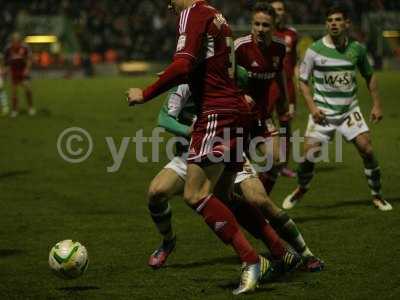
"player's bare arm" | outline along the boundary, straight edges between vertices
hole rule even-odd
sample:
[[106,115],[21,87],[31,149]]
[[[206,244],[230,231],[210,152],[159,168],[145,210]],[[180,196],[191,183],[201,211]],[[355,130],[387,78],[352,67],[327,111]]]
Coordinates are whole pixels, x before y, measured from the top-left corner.
[[283,101],[278,101],[277,104],[279,106],[279,110],[287,112],[285,114],[288,119],[292,119],[294,116],[294,108],[293,104],[290,108],[289,103],[289,95],[288,91],[286,74],[284,70],[283,70],[277,74],[277,82],[280,92],[281,95],[283,95]]
[[366,79],[367,84],[369,92],[373,102],[373,104],[370,115],[370,121],[374,123],[375,124],[382,120],[383,116],[383,112],[382,108],[381,99],[379,93],[378,85],[376,75],[373,74],[373,75]]
[[313,98],[311,89],[308,83],[302,80],[300,80],[299,84],[300,90],[305,100],[307,107],[315,122],[322,125],[326,124],[326,120],[325,115],[315,104]]

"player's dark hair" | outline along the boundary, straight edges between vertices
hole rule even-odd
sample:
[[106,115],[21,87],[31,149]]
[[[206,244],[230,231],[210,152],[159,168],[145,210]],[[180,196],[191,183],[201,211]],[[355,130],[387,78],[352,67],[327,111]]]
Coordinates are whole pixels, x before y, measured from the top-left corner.
[[339,4],[335,4],[331,6],[330,6],[326,12],[326,18],[327,18],[332,15],[336,13],[341,13],[345,20],[349,19],[349,14],[348,9],[343,5]]
[[285,4],[285,1],[283,0],[269,0],[268,3],[271,4],[275,2],[280,2],[284,4]]
[[253,15],[259,12],[265,13],[266,15],[270,15],[275,21],[276,17],[276,13],[274,8],[266,1],[257,1],[254,5],[252,9],[252,13]]

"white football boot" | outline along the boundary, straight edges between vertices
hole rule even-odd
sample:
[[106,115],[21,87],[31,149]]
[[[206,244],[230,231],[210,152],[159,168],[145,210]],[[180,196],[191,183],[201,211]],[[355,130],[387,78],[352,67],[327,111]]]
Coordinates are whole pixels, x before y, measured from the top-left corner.
[[304,195],[307,191],[307,190],[300,187],[297,187],[294,191],[285,198],[282,204],[282,207],[287,210],[290,209],[292,209],[299,201]]
[[254,291],[258,285],[259,282],[266,277],[267,277],[273,272],[272,266],[268,259],[264,258],[263,256],[259,256],[259,263],[248,265],[250,264],[243,263],[242,268],[242,272],[241,276],[240,283],[237,289],[233,290],[233,295],[238,295]]

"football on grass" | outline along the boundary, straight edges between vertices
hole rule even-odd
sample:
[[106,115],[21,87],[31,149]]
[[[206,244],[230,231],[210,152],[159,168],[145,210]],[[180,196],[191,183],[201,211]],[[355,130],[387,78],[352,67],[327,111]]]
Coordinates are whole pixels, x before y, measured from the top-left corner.
[[64,240],[59,242],[54,246],[52,248],[49,255],[49,265],[52,271],[58,276],[67,279],[71,279],[76,278],[82,275],[87,269],[89,260],[87,251],[85,247],[78,242],[70,240]]

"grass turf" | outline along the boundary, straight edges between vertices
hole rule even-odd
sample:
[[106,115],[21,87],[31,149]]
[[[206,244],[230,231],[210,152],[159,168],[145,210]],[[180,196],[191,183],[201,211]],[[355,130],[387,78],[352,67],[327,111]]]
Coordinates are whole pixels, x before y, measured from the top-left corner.
[[[175,228],[178,236],[178,245],[166,268],[154,272],[146,266],[148,255],[158,246],[159,238],[147,213],[146,190],[151,179],[165,163],[165,158],[159,163],[138,163],[135,158],[135,145],[131,142],[119,172],[107,173],[106,168],[112,165],[112,159],[104,137],[113,137],[118,147],[122,137],[132,137],[141,127],[149,134],[155,124],[161,101],[154,101],[144,106],[128,108],[124,99],[124,91],[131,86],[144,86],[151,78],[98,78],[84,80],[39,80],[32,82],[39,115],[33,118],[23,114],[15,119],[0,117],[0,299],[205,299],[231,299],[231,290],[238,284],[239,264],[231,249],[222,245],[197,216],[177,198],[172,202]],[[353,146],[344,143],[343,163],[320,163],[311,189],[304,202],[289,213],[300,227],[311,249],[326,262],[326,270],[318,274],[297,272],[278,281],[262,286],[247,299],[322,299],[369,299],[398,298],[400,294],[398,271],[400,267],[399,254],[398,205],[400,197],[398,188],[400,139],[399,127],[398,92],[399,73],[378,73],[386,117],[380,125],[372,125],[373,144],[383,171],[383,182],[385,195],[395,208],[394,212],[382,213],[372,207],[360,160]],[[79,279],[69,281],[61,280],[50,273],[47,263],[48,252],[55,242],[68,238],[75,239],[86,245],[90,256],[90,264],[87,273]],[[83,127],[91,134],[94,144],[93,153],[88,160],[80,164],[68,164],[59,157],[56,145],[58,135],[65,129],[73,126]],[[280,178],[272,197],[279,203],[288,192],[295,187],[295,179]],[[293,127],[305,131],[306,110],[300,101],[298,115]],[[359,96],[364,115],[368,117],[370,102],[363,83]],[[254,241],[260,251],[264,252],[264,246]]]

